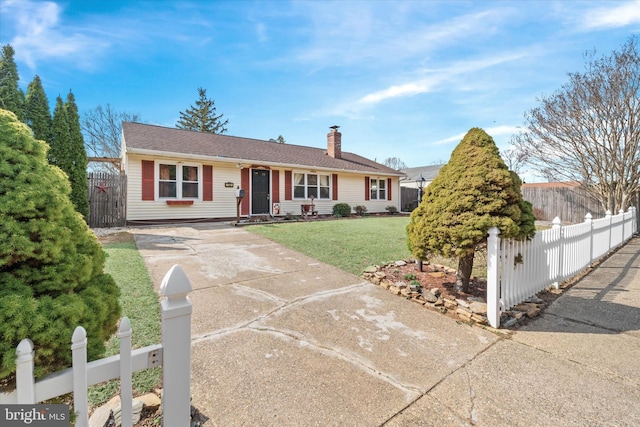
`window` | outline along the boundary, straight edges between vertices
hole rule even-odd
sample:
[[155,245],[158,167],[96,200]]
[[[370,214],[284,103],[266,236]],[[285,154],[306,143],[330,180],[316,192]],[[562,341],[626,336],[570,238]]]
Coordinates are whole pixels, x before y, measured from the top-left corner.
[[310,199],[312,196],[317,199],[330,199],[330,176],[326,175],[312,174],[294,173],[293,179],[294,191],[294,198],[301,199]]
[[370,179],[370,200],[386,200],[387,196],[386,195],[386,179]]
[[158,164],[158,194],[160,198],[191,199],[196,199],[199,197],[200,173],[198,166],[188,165],[164,164]]

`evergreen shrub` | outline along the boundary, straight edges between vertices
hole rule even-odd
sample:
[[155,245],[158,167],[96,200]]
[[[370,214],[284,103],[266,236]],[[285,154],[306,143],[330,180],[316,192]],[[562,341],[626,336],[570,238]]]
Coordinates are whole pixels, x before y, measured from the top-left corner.
[[333,215],[337,217],[349,217],[351,213],[351,208],[349,204],[345,203],[339,203],[333,206]]
[[70,365],[71,359],[70,343],[74,328],[82,325],[87,331],[89,361],[97,358],[104,352],[104,342],[116,329],[120,313],[118,300],[119,290],[111,277],[104,273],[105,253],[97,240],[69,199],[70,185],[64,173],[57,167],[49,165],[46,158],[47,144],[35,139],[27,126],[19,122],[13,113],[0,109],[0,378],[11,383],[15,371],[16,347],[23,338],[31,338],[35,347],[35,376],[39,377]]

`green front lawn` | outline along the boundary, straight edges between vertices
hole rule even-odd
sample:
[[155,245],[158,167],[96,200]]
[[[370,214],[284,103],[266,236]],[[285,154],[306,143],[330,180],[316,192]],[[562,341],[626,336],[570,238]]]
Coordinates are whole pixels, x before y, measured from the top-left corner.
[[[409,222],[409,216],[378,217],[368,217],[336,220],[254,225],[245,228],[250,231],[302,253],[357,275],[361,274],[366,267],[374,264],[381,265],[412,257],[406,242],[406,227]],[[486,277],[486,257],[484,252],[476,253],[473,274],[479,277]],[[457,268],[457,260],[438,257],[433,257],[432,263]]]
[[372,216],[362,218],[259,225],[247,226],[247,230],[260,235],[324,262],[358,275],[369,265],[388,263],[411,256],[406,243],[406,227],[410,218],[406,216],[386,217],[376,217]]

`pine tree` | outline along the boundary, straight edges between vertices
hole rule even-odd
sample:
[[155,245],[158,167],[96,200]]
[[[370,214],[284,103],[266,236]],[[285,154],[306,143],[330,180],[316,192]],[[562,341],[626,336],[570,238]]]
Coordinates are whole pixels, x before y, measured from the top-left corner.
[[33,130],[35,139],[47,142],[51,142],[52,121],[48,99],[42,85],[41,80],[37,74],[28,87],[26,98],[24,122]]
[[14,60],[15,51],[11,45],[8,44],[2,47],[2,54],[0,57],[0,108],[14,112],[20,120],[24,120],[24,105],[25,103],[24,94],[18,85],[19,77],[16,64]]
[[80,123],[80,118],[77,105],[73,93],[70,91],[67,96],[65,107],[68,122],[69,136],[69,169],[65,171],[69,177],[72,189],[71,195],[71,199],[77,211],[81,213],[86,220],[88,217],[89,211],[87,181],[87,169],[88,163],[86,151]]
[[216,115],[215,100],[206,98],[206,89],[198,88],[199,98],[196,102],[195,108],[193,105],[184,112],[180,111],[180,117],[176,125],[177,128],[209,133],[224,134],[227,130],[228,119],[222,121],[223,114]]
[[489,228],[498,226],[502,237],[522,239],[531,238],[535,233],[535,220],[530,203],[523,200],[520,189],[521,181],[516,174],[508,170],[492,138],[481,129],[473,127],[454,150],[448,163],[441,168],[438,175],[426,189],[419,205],[412,213],[407,230],[409,248],[417,259],[425,260],[437,255],[459,259],[456,281],[456,289],[467,293],[475,254],[486,241]]
[[21,339],[30,338],[35,345],[35,375],[38,377],[70,365],[69,341],[76,326],[81,325],[87,331],[89,359],[95,359],[103,353],[105,340],[115,331],[120,313],[118,299],[119,291],[112,278],[104,272],[105,254],[97,240],[69,200],[70,188],[68,181],[60,169],[47,163],[46,144],[35,139],[27,126],[19,122],[14,114],[0,109],[0,282],[0,378],[10,379],[15,370],[15,349]]

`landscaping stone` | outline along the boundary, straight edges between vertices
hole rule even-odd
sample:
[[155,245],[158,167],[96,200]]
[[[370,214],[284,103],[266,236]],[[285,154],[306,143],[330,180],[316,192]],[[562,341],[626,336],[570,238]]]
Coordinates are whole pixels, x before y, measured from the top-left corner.
[[461,299],[457,299],[455,300],[459,306],[466,307],[468,308],[469,307],[469,303],[468,302]]
[[369,266],[363,271],[366,273],[374,273],[378,271],[378,268],[375,266]]
[[436,303],[439,299],[433,292],[429,291],[423,293],[423,296],[426,301],[430,303]]
[[517,323],[517,319],[513,317],[511,317],[501,324],[506,328],[508,328],[513,326]]
[[535,295],[533,296],[528,298],[524,301],[527,303],[541,304],[544,303],[544,300]]
[[487,313],[487,304],[483,302],[477,302],[475,301],[470,304],[469,303],[469,307],[473,313],[482,314],[484,314],[483,315]]
[[[423,289],[419,284],[407,284],[408,280],[393,282],[389,279],[398,278],[397,269],[391,274],[392,269],[416,262],[412,260],[400,260],[382,267],[376,266],[374,272],[372,267],[364,272],[362,277],[396,295],[404,297],[433,310],[437,310],[442,314],[449,313],[465,322],[470,322],[484,327],[488,324],[486,299],[480,295],[457,298],[453,295],[440,288]],[[539,315],[546,306],[545,300],[535,295],[502,314],[501,322],[502,328],[510,328],[525,320]],[[430,265],[431,272],[425,272],[430,276],[436,278],[444,278],[451,273],[455,273],[455,269],[444,266],[424,262],[424,266]],[[561,290],[549,289],[549,293],[562,293]]]
[[113,419],[113,412],[111,408],[106,406],[102,406],[94,411],[89,420],[89,427],[108,427],[111,423]]
[[142,396],[140,396],[134,399],[141,401],[146,409],[147,408],[148,408],[152,410],[155,410],[159,408],[161,404],[161,401],[157,394],[153,393],[149,393]]
[[444,307],[448,309],[456,308],[457,307],[457,303],[454,301],[448,300],[450,299],[445,299],[444,302]]

